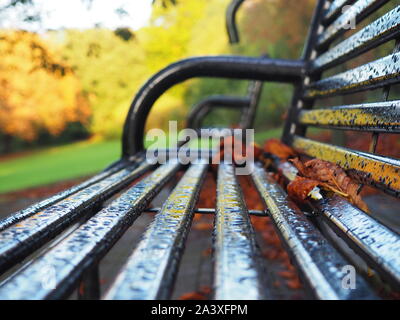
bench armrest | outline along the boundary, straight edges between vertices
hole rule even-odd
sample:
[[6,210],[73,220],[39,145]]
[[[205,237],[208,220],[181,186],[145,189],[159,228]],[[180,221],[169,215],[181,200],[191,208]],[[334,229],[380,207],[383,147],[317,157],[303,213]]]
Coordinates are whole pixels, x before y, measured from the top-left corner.
[[251,100],[249,97],[237,97],[218,95],[205,98],[195,105],[189,114],[187,120],[187,127],[194,129],[199,129],[202,121],[209,112],[214,108],[222,108],[237,109],[241,110],[243,108],[249,107]]
[[122,143],[123,145],[122,156],[127,158],[144,149],[143,141],[144,135],[144,129],[147,117],[154,103],[163,93],[174,85],[191,78],[200,77],[228,78],[235,79],[267,81],[291,83],[298,83],[304,74],[305,64],[303,60],[291,60],[234,56],[207,56],[181,60],[168,66],[157,73],[146,82],[138,92],[131,105],[125,122]]
[[236,14],[239,8],[245,0],[232,0],[228,7],[227,6],[226,17],[226,27],[229,39],[230,44],[238,43],[239,41],[239,34],[237,29],[236,20]]

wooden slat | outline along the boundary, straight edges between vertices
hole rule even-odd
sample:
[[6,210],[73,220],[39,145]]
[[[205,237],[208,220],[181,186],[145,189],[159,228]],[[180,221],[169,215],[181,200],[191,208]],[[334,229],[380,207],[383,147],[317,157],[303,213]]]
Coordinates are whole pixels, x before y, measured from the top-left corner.
[[301,124],[336,129],[346,129],[368,131],[392,132],[393,133],[400,132],[400,100],[395,101],[391,101],[376,103],[343,106],[333,107],[324,109],[302,110],[299,116],[299,121]]
[[395,53],[375,61],[322,80],[314,82],[306,88],[304,98],[310,98],[326,97],[346,93],[355,92],[378,88],[400,82],[400,53]]
[[309,156],[332,162],[337,164],[346,170],[350,170],[352,175],[358,178],[364,182],[385,190],[389,191],[395,195],[400,197],[400,160],[376,155],[327,144],[300,137],[295,135],[293,142],[293,147],[298,149]]
[[311,62],[312,72],[319,71],[326,69],[336,64],[338,64],[355,56],[367,51],[383,43],[393,39],[400,35],[400,6],[397,7],[373,22],[358,32],[321,55]]
[[319,47],[326,46],[342,34],[347,31],[345,26],[348,26],[349,22],[355,19],[356,23],[358,23],[389,1],[390,0],[358,0],[346,11],[337,18],[324,32],[320,34],[317,40],[317,46]]

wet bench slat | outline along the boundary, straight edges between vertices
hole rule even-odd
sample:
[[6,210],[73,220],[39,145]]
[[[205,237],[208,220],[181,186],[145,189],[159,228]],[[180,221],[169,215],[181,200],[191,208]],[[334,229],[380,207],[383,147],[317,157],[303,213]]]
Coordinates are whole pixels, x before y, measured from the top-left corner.
[[[317,202],[313,202],[313,206],[320,214],[329,225],[352,249],[363,257],[371,267],[375,269],[380,275],[395,287],[400,288],[400,236],[386,227],[376,220],[341,197],[335,195]],[[288,180],[292,182],[298,170],[290,163],[285,162],[279,165],[279,169]]]
[[400,35],[400,6],[398,6],[359,31],[358,32],[321,55],[311,62],[311,72],[314,72],[323,70],[340,63],[367,51],[395,38]]
[[322,19],[326,22],[329,21],[334,17],[338,15],[342,12],[342,10],[345,5],[349,5],[355,2],[355,0],[334,0],[329,6],[325,13],[324,19]]
[[306,87],[304,94],[304,98],[317,98],[333,96],[345,93],[355,92],[384,87],[390,85],[400,82],[400,53],[395,53],[385,57],[358,67],[333,76],[315,82]]
[[289,201],[286,194],[272,178],[267,176],[263,168],[257,166],[252,175],[253,180],[260,195],[269,210],[270,216],[279,232],[282,239],[288,250],[289,255],[293,258],[302,278],[313,296],[318,299],[327,299],[331,300],[342,299],[370,299],[375,297],[363,279],[357,276],[356,289],[352,290],[348,290],[342,286],[344,275],[343,268],[349,264],[329,243],[298,208],[293,203]]
[[0,273],[4,272],[30,254],[44,243],[54,237],[67,227],[74,221],[94,207],[126,186],[144,173],[152,168],[152,165],[145,162],[138,167],[135,165],[130,166],[98,182],[43,210],[0,232]]
[[193,164],[181,179],[166,201],[145,233],[142,239],[106,295],[105,299],[134,299],[138,300],[169,299],[170,295],[183,251],[186,239],[192,222],[194,206],[198,196],[207,167],[207,164]]
[[393,133],[400,132],[400,100],[392,101],[354,105],[344,106],[340,106],[323,109],[303,110],[299,116],[299,121],[301,124],[333,129],[347,129],[367,131]]
[[219,165],[217,185],[217,202],[214,231],[214,281],[215,299],[219,299],[223,300],[230,299],[236,300],[249,299],[249,300],[266,298],[267,294],[263,281],[261,266],[258,260],[259,256],[258,248],[256,247],[255,236],[249,217],[248,212],[243,200],[239,185],[236,179],[233,166],[228,164],[223,163]]
[[358,23],[385,4],[390,0],[358,0],[352,5],[331,24],[326,28],[326,30],[319,35],[317,41],[317,46],[319,47],[326,46],[346,31],[347,31],[346,27],[350,21],[354,20]]
[[[85,270],[98,262],[146,207],[164,185],[175,173],[180,165],[176,163],[169,163],[157,169],[150,175],[139,182],[86,222],[65,239],[43,255],[37,258],[27,267],[5,281],[0,287],[0,299],[58,299],[65,298],[74,288]],[[53,283],[54,288],[45,285]],[[53,275],[53,279],[49,278]]]
[[394,287],[400,290],[400,236],[387,228],[377,221],[349,203],[345,199],[335,196],[317,204],[317,207],[323,215],[325,219],[336,233],[346,241],[350,247],[366,259],[369,264],[373,268]]
[[327,144],[296,136],[293,142],[293,146],[309,156],[332,162],[347,170],[352,169],[351,175],[364,183],[370,184],[387,192],[398,195],[400,191],[400,181],[399,177],[400,169],[400,160],[345,148]]
[[[400,22],[400,5],[388,0],[320,0],[317,5],[302,60],[279,60],[236,57],[204,57],[179,61],[156,74],[142,87],[132,104],[124,129],[122,159],[101,173],[78,185],[0,221],[0,274],[9,271],[0,286],[0,299],[66,299],[79,285],[79,299],[100,298],[99,262],[182,166],[173,161],[162,166],[120,195],[102,210],[103,202],[154,167],[144,162],[143,126],[153,104],[166,89],[186,79],[194,77],[222,77],[253,80],[284,81],[295,85],[292,107],[284,128],[283,141],[308,156],[330,161],[344,168],[351,177],[363,184],[369,184],[395,196],[400,197],[400,160],[318,142],[302,137],[307,126],[374,132],[370,150],[375,148],[379,132],[400,132],[400,101],[388,101],[391,85],[400,83],[400,54],[399,50]],[[203,163],[185,167],[186,172],[157,214],[154,220],[108,293],[105,299],[165,299],[170,298],[194,212],[215,213],[213,239],[214,299],[255,299],[274,298],[277,292],[268,288],[264,268],[269,266],[261,258],[234,166],[224,162],[218,167],[216,209],[194,208],[195,203],[208,166]],[[312,213],[302,212],[264,169],[258,166],[251,176],[258,192],[269,210],[269,215],[312,297],[320,299],[372,299],[376,297],[367,283],[374,283],[374,291],[380,290],[375,280],[387,280],[387,287],[400,288],[400,236],[338,196],[308,203]],[[337,106],[310,111],[316,100],[384,87],[382,102]],[[343,63],[389,43],[396,39],[395,49],[392,54],[349,70]],[[343,286],[345,270],[352,262],[358,267],[371,266],[382,279],[356,276],[356,289],[350,290]],[[323,72],[336,66],[343,68],[339,74],[326,76]],[[363,23],[361,30],[347,32],[352,22]],[[364,20],[374,13],[381,16],[368,25]],[[290,180],[296,176],[295,170],[290,170]],[[386,3],[390,9],[378,11]],[[275,169],[286,163],[273,163]],[[349,244],[337,241],[337,235]],[[167,155],[166,149],[157,152]]]
[[[0,220],[0,231],[1,231],[18,222],[29,217],[38,212],[43,210],[53,204],[64,199],[69,196],[79,191],[84,189],[97,182],[121,170],[125,167],[131,165],[127,162],[122,162],[111,167],[83,182],[70,188],[60,192],[35,204],[24,209],[14,213],[4,219]],[[138,162],[133,161],[134,165],[138,165]]]

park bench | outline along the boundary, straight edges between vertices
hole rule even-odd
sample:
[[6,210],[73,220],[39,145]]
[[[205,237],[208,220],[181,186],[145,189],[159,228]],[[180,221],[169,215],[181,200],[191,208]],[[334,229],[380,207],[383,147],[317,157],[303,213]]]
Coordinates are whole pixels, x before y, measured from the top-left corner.
[[[357,273],[356,284],[353,288],[343,287],[344,267],[356,264],[355,256],[363,261],[374,276],[395,290],[400,289],[400,236],[392,228],[359,209],[340,196],[327,197],[313,203],[313,212],[304,212],[289,199],[284,191],[257,162],[251,178],[266,208],[265,212],[247,210],[232,164],[222,163],[217,167],[217,208],[196,208],[196,201],[209,166],[206,161],[185,166],[173,161],[157,166],[145,161],[144,130],[147,117],[155,101],[169,88],[190,78],[201,77],[227,78],[263,82],[277,82],[293,84],[294,94],[284,126],[282,141],[307,156],[337,163],[356,181],[383,191],[393,197],[400,196],[400,160],[376,154],[375,147],[379,133],[400,133],[400,101],[389,101],[389,88],[400,81],[400,57],[398,40],[392,53],[369,63],[328,75],[323,73],[382,45],[388,45],[400,37],[400,5],[378,15],[392,0],[318,0],[303,54],[300,60],[290,60],[237,56],[211,56],[191,58],[176,62],[157,73],[138,92],[131,105],[124,128],[121,159],[90,179],[12,215],[0,222],[0,272],[3,276],[0,286],[0,299],[66,299],[79,285],[84,284],[79,297],[94,299],[170,299],[194,213],[213,214],[215,219],[213,242],[213,296],[217,299],[271,299],[253,229],[249,218],[251,214],[270,217],[310,297],[317,299],[375,299],[380,297],[368,277]],[[98,269],[99,262],[138,217],[148,211],[157,211],[154,219],[106,294],[101,296]],[[329,129],[369,132],[374,137],[370,152],[363,152],[313,140],[305,136],[307,128],[312,126]],[[375,102],[320,108],[320,102],[327,97],[337,97],[368,90],[382,90],[382,100]],[[251,109],[249,99],[224,97],[222,102],[216,96],[192,113],[191,126],[201,127],[201,117],[216,105],[225,104]],[[154,198],[178,173],[180,179],[159,210],[148,208]],[[288,180],[293,179],[293,168],[289,163],[275,162]],[[43,285],[43,277],[50,264],[55,275],[54,285]],[[234,14],[242,1],[233,1],[228,15],[232,24]],[[353,20],[360,26],[352,33],[344,27]],[[372,23],[362,24],[369,16],[374,18]],[[252,115],[249,121],[243,121],[242,128],[249,127]],[[21,261],[30,261],[19,268]]]

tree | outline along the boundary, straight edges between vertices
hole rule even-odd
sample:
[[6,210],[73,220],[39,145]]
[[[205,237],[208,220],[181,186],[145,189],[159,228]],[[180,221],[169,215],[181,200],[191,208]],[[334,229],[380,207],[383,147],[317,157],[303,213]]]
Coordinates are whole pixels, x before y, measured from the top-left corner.
[[22,31],[0,31],[0,38],[0,87],[0,130],[5,137],[13,136],[29,141],[34,140],[42,130],[53,135],[59,135],[69,122],[86,122],[90,114],[90,110],[82,94],[79,82],[74,75],[71,69],[51,50],[46,45],[38,35]]
[[[13,15],[17,14],[21,21],[28,22],[36,22],[40,21],[44,13],[41,7],[36,5],[34,0],[5,0],[0,3],[0,21],[6,19],[7,15],[8,15],[12,12]],[[154,6],[160,5],[165,8],[177,4],[177,0],[151,0]],[[94,5],[96,5],[96,0],[81,0],[82,3],[86,4],[89,9]],[[115,11],[118,15],[122,16],[128,14],[123,7],[115,9]]]
[[239,27],[243,36],[238,51],[256,54],[266,53],[275,58],[289,58],[298,59],[305,42],[315,4],[315,0],[275,0],[271,1],[257,0],[246,0],[239,12],[240,16]]
[[[127,28],[122,37],[119,31],[97,28],[86,30],[72,30],[51,32],[51,41],[57,45],[65,60],[73,69],[80,80],[84,91],[88,98],[93,113],[90,122],[89,129],[92,134],[108,138],[114,138],[120,136],[125,118],[133,95],[150,74],[145,67],[145,55],[134,33]],[[130,33],[129,39],[125,36]]]
[[170,5],[175,5],[177,4],[177,0],[152,0],[153,5],[160,4],[165,8],[166,8]]

